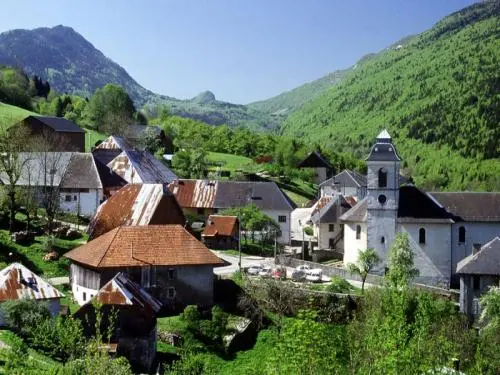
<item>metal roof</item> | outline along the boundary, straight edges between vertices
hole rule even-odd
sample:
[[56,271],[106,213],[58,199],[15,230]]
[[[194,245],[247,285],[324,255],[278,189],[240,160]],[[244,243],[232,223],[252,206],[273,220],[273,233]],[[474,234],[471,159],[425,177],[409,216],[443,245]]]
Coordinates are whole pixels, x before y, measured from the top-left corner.
[[112,135],[107,138],[101,142],[98,146],[96,146],[95,150],[122,150],[120,151],[128,150],[133,148],[132,146],[124,137]]
[[29,116],[22,121],[28,121],[33,118],[39,121],[48,126],[57,132],[67,132],[82,133],[86,132],[78,126],[78,125],[71,121],[67,119],[62,117],[42,116]]
[[146,151],[129,150],[125,150],[106,165],[119,175],[129,183],[170,183],[179,178],[164,164]]
[[180,207],[175,198],[164,185],[158,184],[129,184],[122,188],[99,206],[97,211],[89,226],[89,238],[95,238],[121,225],[139,225],[162,224],[185,224],[185,218]]
[[367,186],[367,180],[365,176],[356,171],[352,170],[344,169],[343,171],[319,184],[319,186],[334,185],[338,185],[342,187],[353,187],[358,188]]
[[0,301],[16,300],[24,298],[39,300],[55,299],[64,297],[64,295],[53,286],[20,263],[12,263],[1,271],[0,272]]
[[221,181],[199,180],[179,180],[169,185],[169,189],[175,196],[181,207],[186,208],[216,208],[220,209],[246,206],[251,203],[264,210],[275,210],[292,211],[295,207],[294,203],[280,190],[276,183],[272,182],[248,181]]

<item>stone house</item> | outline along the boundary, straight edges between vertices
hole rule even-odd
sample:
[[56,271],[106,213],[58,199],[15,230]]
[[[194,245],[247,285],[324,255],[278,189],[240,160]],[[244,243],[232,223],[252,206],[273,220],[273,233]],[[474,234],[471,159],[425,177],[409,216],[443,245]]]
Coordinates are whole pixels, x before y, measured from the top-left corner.
[[175,198],[170,192],[165,185],[159,184],[129,184],[122,188],[112,196],[100,205],[94,217],[91,221],[88,229],[89,239],[93,239],[123,225],[152,225],[175,224],[185,226],[186,220],[182,211]]
[[[13,263],[0,271],[0,303],[8,301],[19,300],[25,298],[47,303],[49,310],[53,316],[58,315],[61,308],[60,299],[64,297],[62,293],[46,281],[21,264],[19,263]],[[6,322],[0,306],[0,326],[4,326]]]
[[315,174],[314,181],[317,184],[319,184],[331,177],[333,170],[332,166],[318,151],[314,151],[308,155],[305,159],[298,164],[297,168],[309,168],[314,169]]
[[474,318],[480,315],[481,311],[481,307],[479,303],[479,298],[492,286],[500,286],[500,237],[495,237],[494,239],[485,244],[479,249],[475,249],[472,254],[459,261],[457,267],[456,272],[460,278],[460,311],[465,314],[470,318]]
[[214,249],[238,249],[239,237],[239,221],[236,216],[232,216],[210,215],[207,220],[207,223],[201,235],[202,241],[207,247]]
[[289,244],[291,237],[291,213],[296,207],[292,200],[273,182],[248,181],[186,180],[175,180],[169,187],[185,213],[203,216],[206,220],[208,216],[225,209],[246,206],[250,204],[255,204],[265,214],[273,219],[279,224],[281,232],[278,242],[282,244]]
[[191,304],[209,306],[213,304],[213,267],[223,264],[218,258],[180,225],[150,225],[146,226],[120,226],[63,255],[71,260],[70,273],[70,281],[74,297],[81,306],[87,302],[108,282],[121,271],[163,304],[162,309],[163,313],[173,313],[182,311],[185,306]]
[[13,127],[22,126],[26,127],[30,130],[31,136],[35,137],[39,136],[43,136],[53,140],[57,138],[57,142],[52,142],[52,147],[51,151],[60,152],[85,152],[85,131],[68,119],[60,117],[30,115],[17,124],[13,125]]
[[109,329],[110,315],[111,311],[116,314],[114,324],[111,328],[109,342],[104,343],[111,355],[124,356],[128,360],[135,373],[150,372],[156,356],[157,342],[157,316],[162,306],[161,302],[154,298],[136,283],[132,281],[124,273],[119,273],[99,289],[92,299],[77,310],[74,314],[75,318],[81,320],[84,330],[84,334],[88,337],[96,336],[96,316],[95,305],[91,302],[99,302],[102,316],[101,321],[100,331],[105,332]]

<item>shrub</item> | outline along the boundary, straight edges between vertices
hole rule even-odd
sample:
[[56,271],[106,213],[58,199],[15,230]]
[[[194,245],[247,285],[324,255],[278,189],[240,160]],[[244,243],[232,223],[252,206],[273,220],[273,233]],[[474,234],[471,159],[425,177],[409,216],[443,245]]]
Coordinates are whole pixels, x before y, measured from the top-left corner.
[[326,287],[326,291],[333,293],[348,293],[353,289],[350,283],[344,279],[339,277],[333,277],[330,284]]

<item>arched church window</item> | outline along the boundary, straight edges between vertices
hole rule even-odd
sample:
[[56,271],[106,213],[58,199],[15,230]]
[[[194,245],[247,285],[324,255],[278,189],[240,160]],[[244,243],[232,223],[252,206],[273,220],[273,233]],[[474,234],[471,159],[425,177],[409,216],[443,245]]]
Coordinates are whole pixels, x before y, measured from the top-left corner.
[[459,243],[465,243],[466,231],[464,226],[460,226],[459,229],[459,240],[458,238]]
[[360,239],[361,237],[361,227],[362,226],[358,225],[356,227],[356,239]]
[[426,232],[424,228],[420,228],[419,231],[419,244],[425,244],[426,242]]
[[385,244],[385,238],[383,235],[381,238],[381,244]]
[[387,187],[387,172],[386,168],[380,168],[378,172],[378,186],[379,188],[383,188]]

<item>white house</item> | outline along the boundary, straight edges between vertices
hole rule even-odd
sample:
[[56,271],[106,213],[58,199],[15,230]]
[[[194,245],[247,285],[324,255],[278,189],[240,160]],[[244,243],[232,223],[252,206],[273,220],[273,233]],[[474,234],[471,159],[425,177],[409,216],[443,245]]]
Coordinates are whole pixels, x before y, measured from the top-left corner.
[[367,181],[365,176],[354,170],[345,169],[336,175],[326,180],[319,184],[320,192],[320,196],[331,196],[339,193],[345,196],[354,196],[358,201],[364,198],[366,194],[366,189]]
[[[42,205],[47,196],[58,198],[59,207],[62,211],[85,216],[93,216],[103,199],[103,188],[97,168],[91,153],[69,152],[25,152],[19,154],[19,162],[22,167],[20,177],[16,184],[27,189],[32,189],[34,198]],[[2,172],[0,179],[3,183],[8,183],[8,177]]]
[[376,272],[380,274],[384,272],[389,250],[397,232],[407,232],[415,255],[415,265],[421,271],[417,281],[430,284],[449,286],[451,281],[456,286],[455,270],[457,262],[471,253],[474,246],[479,246],[500,232],[500,193],[427,193],[411,185],[400,186],[399,170],[401,160],[386,130],[380,133],[367,159],[368,170],[367,177],[367,196],[341,217],[344,226],[344,265],[356,261],[360,249],[374,248],[382,261]]

